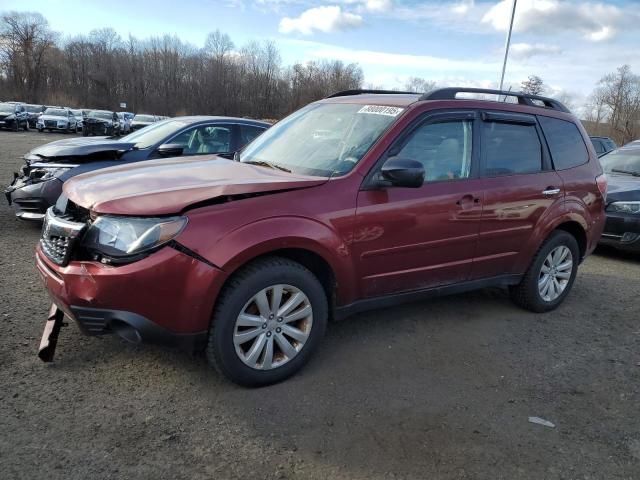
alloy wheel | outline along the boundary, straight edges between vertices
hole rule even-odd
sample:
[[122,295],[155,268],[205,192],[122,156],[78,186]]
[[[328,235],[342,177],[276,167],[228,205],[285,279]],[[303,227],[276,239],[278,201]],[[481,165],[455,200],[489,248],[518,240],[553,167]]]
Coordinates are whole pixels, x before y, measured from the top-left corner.
[[549,302],[556,300],[565,290],[571,278],[573,267],[573,259],[571,251],[567,246],[561,245],[556,247],[548,254],[543,263],[539,274],[538,283],[539,294],[544,301]]
[[276,284],[260,290],[247,302],[236,319],[233,336],[236,353],[243,363],[251,368],[259,370],[271,370],[287,363],[297,356],[304,346],[311,332],[313,321],[313,313],[311,304],[306,294],[294,286],[283,284]]

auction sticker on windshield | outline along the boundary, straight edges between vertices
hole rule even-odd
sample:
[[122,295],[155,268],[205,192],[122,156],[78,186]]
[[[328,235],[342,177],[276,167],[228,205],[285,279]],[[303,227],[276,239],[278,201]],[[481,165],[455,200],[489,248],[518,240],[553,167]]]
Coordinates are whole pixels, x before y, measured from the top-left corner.
[[404,109],[399,107],[387,106],[370,105],[366,105],[359,110],[358,113],[374,114],[390,116],[395,117],[399,115]]

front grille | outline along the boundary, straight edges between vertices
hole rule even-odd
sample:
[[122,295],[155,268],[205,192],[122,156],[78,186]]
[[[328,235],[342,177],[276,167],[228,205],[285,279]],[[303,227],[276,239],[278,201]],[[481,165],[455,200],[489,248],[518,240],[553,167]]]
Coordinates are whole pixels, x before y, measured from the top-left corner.
[[58,265],[64,266],[68,264],[70,259],[74,244],[80,237],[86,226],[86,223],[75,222],[71,220],[65,215],[59,216],[54,213],[54,206],[47,210],[44,220],[40,244],[43,252],[50,260]]
[[45,119],[44,124],[46,128],[56,128],[57,126],[57,122],[54,120],[46,120]]

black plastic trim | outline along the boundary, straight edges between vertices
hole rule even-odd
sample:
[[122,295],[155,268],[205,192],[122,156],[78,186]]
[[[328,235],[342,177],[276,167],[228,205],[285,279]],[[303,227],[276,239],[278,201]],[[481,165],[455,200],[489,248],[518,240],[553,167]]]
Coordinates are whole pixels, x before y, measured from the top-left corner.
[[352,89],[348,90],[336,92],[324,98],[332,98],[365,94],[402,94],[421,95],[417,92],[400,91],[388,90],[366,89]]
[[171,240],[167,245],[172,248],[182,253],[200,261],[214,268],[218,269],[220,268],[202,256],[185,246],[174,240]]
[[483,288],[494,287],[502,287],[519,284],[523,276],[519,274],[506,274],[494,277],[476,280],[468,281],[456,284],[398,293],[384,296],[363,299],[344,306],[339,306],[335,308],[334,319],[340,320],[357,313],[369,310],[392,307],[400,304],[417,301],[440,296],[462,293]]
[[[541,108],[547,108],[567,113],[570,113],[569,109],[557,100],[546,97],[536,95],[532,95],[521,92],[509,91],[505,91],[490,89],[455,87],[450,88],[443,88],[434,90],[425,94],[420,97],[419,101],[430,100],[456,100],[457,93],[471,93],[488,94],[492,95],[516,97],[519,104],[524,105]],[[543,106],[534,103],[534,100],[541,102]]]
[[[124,324],[134,329],[137,333],[137,339],[141,342],[161,345],[191,352],[202,349],[206,343],[207,335],[206,331],[187,334],[180,334],[172,332],[162,327],[142,316],[132,312],[116,310],[91,308],[70,305],[70,309],[78,326],[83,333],[90,336],[109,334],[114,334]],[[126,338],[131,341],[132,336]]]

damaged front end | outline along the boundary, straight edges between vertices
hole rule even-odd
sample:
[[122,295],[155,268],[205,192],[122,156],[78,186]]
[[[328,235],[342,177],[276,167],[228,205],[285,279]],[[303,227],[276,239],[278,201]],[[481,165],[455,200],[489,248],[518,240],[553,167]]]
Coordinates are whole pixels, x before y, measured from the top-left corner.
[[[21,167],[19,172],[15,172],[11,184],[3,191],[8,202],[14,209],[16,217],[25,220],[42,221],[47,209],[54,204],[61,193],[64,181],[77,174],[112,165],[120,159],[123,153],[132,149],[133,144],[103,139],[97,139],[90,141],[83,139],[72,139],[54,142],[35,149],[24,156],[25,164]],[[89,162],[95,165],[89,166]]]
[[8,202],[14,209],[16,216],[21,219],[41,221],[49,207],[54,204],[61,193],[63,180],[60,178],[77,164],[65,163],[31,162],[28,159],[18,172],[14,172],[13,182],[3,191]]

